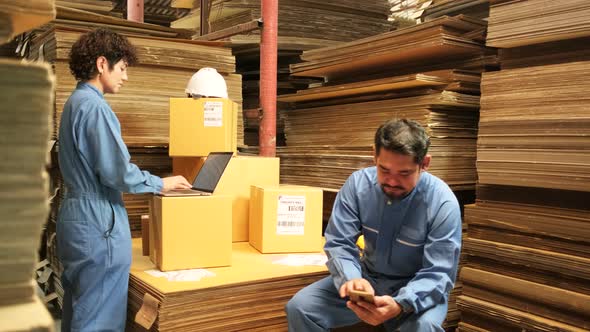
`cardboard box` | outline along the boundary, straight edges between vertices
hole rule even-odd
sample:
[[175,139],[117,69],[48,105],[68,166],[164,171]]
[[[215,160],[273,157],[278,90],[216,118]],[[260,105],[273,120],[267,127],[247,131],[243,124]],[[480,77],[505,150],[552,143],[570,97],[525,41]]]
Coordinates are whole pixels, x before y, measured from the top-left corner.
[[279,185],[280,166],[280,162],[279,158],[252,156],[237,156],[232,158],[225,170],[214,192],[216,194],[232,196],[233,200],[232,209],[232,242],[249,241],[249,214],[251,187],[253,185],[275,187]]
[[172,174],[177,175],[182,175],[191,183],[193,182],[204,163],[207,157],[172,157]]
[[197,196],[171,197],[153,196],[150,208],[151,217],[150,230],[151,250],[150,257],[159,269],[164,271],[225,266],[229,266],[231,262],[232,243],[231,239],[232,229],[232,200],[230,196],[213,195],[211,196]]
[[249,243],[262,253],[319,252],[322,248],[322,218],[323,194],[321,189],[313,187],[299,186],[251,186],[249,229]]
[[169,155],[189,157],[207,156],[211,152],[237,152],[237,119],[238,105],[229,99],[215,98],[170,98],[170,132]]

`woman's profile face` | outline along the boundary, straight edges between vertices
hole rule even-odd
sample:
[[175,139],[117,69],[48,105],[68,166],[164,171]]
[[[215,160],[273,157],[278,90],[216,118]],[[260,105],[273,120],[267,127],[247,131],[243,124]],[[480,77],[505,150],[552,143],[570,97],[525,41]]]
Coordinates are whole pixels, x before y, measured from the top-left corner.
[[123,60],[119,60],[114,66],[112,70],[107,67],[102,73],[102,75],[99,75],[99,80],[103,87],[104,93],[117,93],[122,86],[123,86],[124,82],[128,80],[127,70],[128,64]]

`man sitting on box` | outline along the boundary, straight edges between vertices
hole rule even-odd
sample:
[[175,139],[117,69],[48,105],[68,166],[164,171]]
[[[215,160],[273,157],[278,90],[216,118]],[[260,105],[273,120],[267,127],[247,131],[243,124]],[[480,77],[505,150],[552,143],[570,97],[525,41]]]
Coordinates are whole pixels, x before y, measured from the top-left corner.
[[[456,277],[461,245],[461,218],[459,205],[451,189],[440,179],[426,172],[432,157],[426,153],[431,142],[424,129],[418,123],[408,120],[389,120],[376,131],[374,160],[377,165],[357,171],[350,176],[337,195],[329,224],[325,232],[326,242],[324,249],[329,259],[327,265],[331,275],[299,291],[286,306],[290,332],[327,331],[332,328],[353,325],[361,320],[372,325],[384,324],[388,331],[443,331],[441,326],[446,316],[448,298]],[[373,303],[361,300],[354,302],[347,299],[353,289],[375,294]],[[364,235],[365,246],[361,257],[356,242],[360,234]]]

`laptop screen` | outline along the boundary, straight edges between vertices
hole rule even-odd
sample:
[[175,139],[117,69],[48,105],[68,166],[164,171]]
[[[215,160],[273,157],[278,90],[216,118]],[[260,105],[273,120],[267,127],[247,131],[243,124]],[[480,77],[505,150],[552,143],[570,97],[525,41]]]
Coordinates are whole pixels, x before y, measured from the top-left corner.
[[215,189],[221,177],[233,154],[232,152],[211,152],[208,156],[196,177],[193,183],[193,189],[212,193]]

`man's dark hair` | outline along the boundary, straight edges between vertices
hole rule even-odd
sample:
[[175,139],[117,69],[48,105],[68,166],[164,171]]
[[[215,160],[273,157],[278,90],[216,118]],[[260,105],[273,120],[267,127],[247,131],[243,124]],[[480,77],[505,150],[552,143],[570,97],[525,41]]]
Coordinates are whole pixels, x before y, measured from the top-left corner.
[[405,155],[413,156],[416,164],[421,164],[428,151],[430,144],[430,140],[424,128],[416,121],[404,119],[399,120],[392,119],[380,126],[376,132],[375,137],[375,152],[378,156],[382,148],[389,151]]
[[107,28],[99,28],[81,36],[72,46],[69,56],[69,64],[70,70],[77,81],[86,81],[95,77],[98,73],[96,66],[96,59],[103,55],[107,60],[111,71],[115,64],[123,60],[130,66],[137,63],[137,57],[135,48],[126,37],[120,35]]

